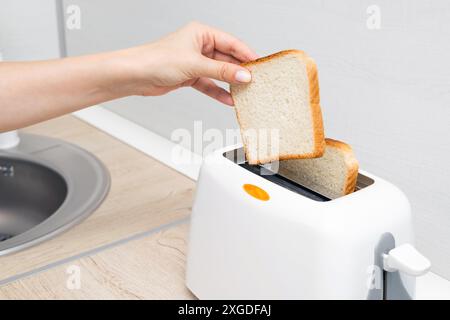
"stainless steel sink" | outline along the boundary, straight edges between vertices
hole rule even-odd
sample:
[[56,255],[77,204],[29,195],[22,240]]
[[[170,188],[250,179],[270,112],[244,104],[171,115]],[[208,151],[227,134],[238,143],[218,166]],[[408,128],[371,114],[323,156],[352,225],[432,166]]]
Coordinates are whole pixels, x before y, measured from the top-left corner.
[[74,145],[59,140],[46,137],[26,134],[21,134],[21,143],[15,148],[6,150],[0,150],[0,255],[7,254],[41,242],[69,228],[90,214],[99,206],[109,192],[110,182],[108,171],[98,159],[88,152]]

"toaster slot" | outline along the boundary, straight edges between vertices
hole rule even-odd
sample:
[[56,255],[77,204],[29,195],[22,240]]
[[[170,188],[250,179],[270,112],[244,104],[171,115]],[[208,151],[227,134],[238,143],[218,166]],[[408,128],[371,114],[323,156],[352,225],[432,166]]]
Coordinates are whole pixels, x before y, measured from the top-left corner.
[[371,185],[374,183],[374,180],[366,176],[359,173],[357,179],[356,187],[355,188],[355,192]]
[[[313,200],[323,202],[332,200],[327,197],[316,192],[285,177],[270,171],[262,165],[251,165],[246,162],[245,154],[243,148],[232,150],[224,153],[223,156],[232,161],[241,167],[261,177],[287,189],[301,195]],[[356,192],[373,184],[374,180],[360,173],[358,175],[355,191]]]
[[240,163],[239,166],[270,181],[287,189],[294,192],[311,199],[317,201],[323,202],[330,201],[330,199],[303,186],[278,174],[267,174],[268,170],[263,167],[259,165],[251,165],[247,163]]

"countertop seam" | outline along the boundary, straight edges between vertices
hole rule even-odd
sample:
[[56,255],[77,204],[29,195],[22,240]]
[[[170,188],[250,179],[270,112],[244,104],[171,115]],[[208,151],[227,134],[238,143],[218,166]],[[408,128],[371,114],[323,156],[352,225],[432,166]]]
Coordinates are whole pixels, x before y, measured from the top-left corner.
[[164,231],[185,223],[189,223],[190,217],[186,217],[157,227],[149,230],[132,235],[128,237],[123,238],[80,253],[42,266],[22,273],[17,274],[13,276],[0,280],[0,287],[10,283],[16,281],[47,271],[54,268],[80,259],[86,257],[92,256],[104,251],[117,247],[132,241],[141,239],[149,236],[161,231]]

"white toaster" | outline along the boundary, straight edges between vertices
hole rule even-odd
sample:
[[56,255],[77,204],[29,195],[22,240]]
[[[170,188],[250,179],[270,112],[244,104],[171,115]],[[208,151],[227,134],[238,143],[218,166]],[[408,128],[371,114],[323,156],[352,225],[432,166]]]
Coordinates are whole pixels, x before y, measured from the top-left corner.
[[187,265],[186,282],[189,289],[200,299],[413,299],[415,292],[415,277],[427,273],[431,263],[413,247],[413,235],[410,205],[404,194],[391,183],[363,171],[359,172],[357,187],[354,193],[332,200],[326,198],[277,174],[271,174],[264,167],[247,165],[242,146],[234,146],[217,151],[205,158],[199,177],[192,215]]

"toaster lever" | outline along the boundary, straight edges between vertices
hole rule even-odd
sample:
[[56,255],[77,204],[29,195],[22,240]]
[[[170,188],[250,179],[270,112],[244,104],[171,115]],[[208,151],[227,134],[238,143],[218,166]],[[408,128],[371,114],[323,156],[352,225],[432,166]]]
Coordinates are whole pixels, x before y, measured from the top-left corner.
[[387,254],[383,254],[383,266],[385,271],[392,272],[399,271],[412,276],[419,276],[425,274],[430,269],[431,265],[430,261],[419,252],[410,244],[406,243],[399,246],[391,250]]

